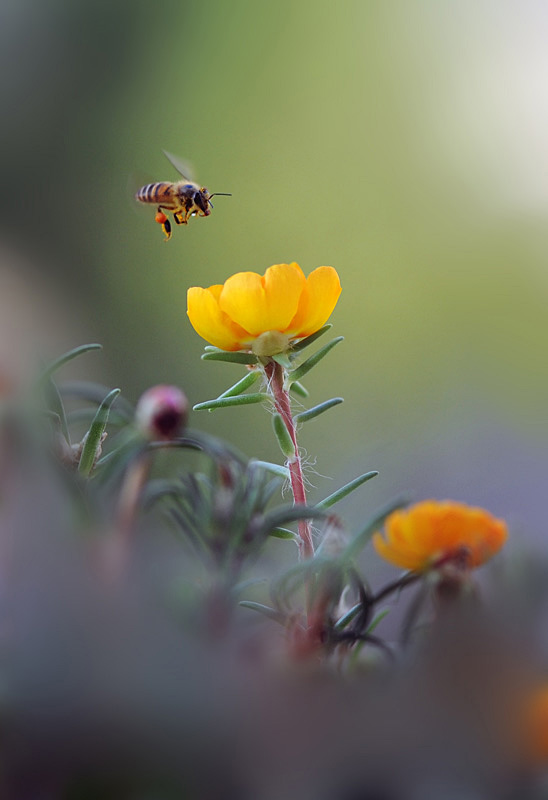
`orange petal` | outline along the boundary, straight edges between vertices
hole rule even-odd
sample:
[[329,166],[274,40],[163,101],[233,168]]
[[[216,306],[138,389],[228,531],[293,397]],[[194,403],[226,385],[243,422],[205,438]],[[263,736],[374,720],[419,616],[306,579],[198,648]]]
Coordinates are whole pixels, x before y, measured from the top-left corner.
[[310,335],[315,332],[327,322],[338,300],[341,290],[339,276],[334,268],[327,266],[322,266],[311,272],[307,279],[305,288],[301,295],[297,312],[289,325],[288,331],[298,338]]
[[198,287],[189,288],[187,295],[187,313],[191,323],[198,334],[211,344],[224,350],[231,351],[241,350],[244,346],[244,342],[250,338],[248,333],[232,322],[221,310],[218,299],[223,287],[218,285],[205,289]]
[[386,541],[380,532],[376,532],[373,536],[373,545],[379,556],[393,564],[404,569],[413,570],[417,571],[425,567],[427,562],[422,556],[407,550],[397,548],[390,543]]
[[298,265],[294,263],[275,265],[266,270],[264,277],[252,272],[237,273],[226,280],[220,296],[220,307],[233,321],[251,334],[257,336],[264,332],[272,330],[284,332],[296,313],[300,297],[306,282],[304,275]]

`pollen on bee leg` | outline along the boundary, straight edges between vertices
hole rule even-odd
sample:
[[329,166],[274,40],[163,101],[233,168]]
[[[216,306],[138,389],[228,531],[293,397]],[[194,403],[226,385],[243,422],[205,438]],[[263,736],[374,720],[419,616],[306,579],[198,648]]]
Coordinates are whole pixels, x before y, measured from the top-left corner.
[[166,239],[164,240],[168,241],[171,237],[171,225],[167,216],[159,209],[155,216],[155,221],[162,226]]

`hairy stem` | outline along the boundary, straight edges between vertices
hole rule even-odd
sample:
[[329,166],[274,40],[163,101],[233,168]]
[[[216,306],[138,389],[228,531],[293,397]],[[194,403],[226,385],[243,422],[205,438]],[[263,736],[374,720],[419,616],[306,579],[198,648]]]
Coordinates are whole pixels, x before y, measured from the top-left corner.
[[[295,456],[288,461],[292,491],[295,505],[301,504],[306,506],[306,494],[302,470],[302,465],[297,440],[295,423],[291,412],[289,393],[284,387],[284,371],[282,365],[270,360],[265,366],[265,371],[273,397],[276,409],[284,423],[295,449]],[[299,544],[299,553],[301,560],[312,558],[314,554],[314,550],[310,520],[300,520],[298,524]]]

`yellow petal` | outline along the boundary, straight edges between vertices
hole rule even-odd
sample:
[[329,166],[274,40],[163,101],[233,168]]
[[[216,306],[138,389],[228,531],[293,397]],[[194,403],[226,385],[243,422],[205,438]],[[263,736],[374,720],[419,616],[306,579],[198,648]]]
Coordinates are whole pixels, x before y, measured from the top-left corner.
[[257,336],[264,332],[272,330],[284,332],[296,313],[300,297],[306,282],[304,275],[298,265],[293,263],[275,265],[266,270],[264,277],[252,272],[237,273],[226,280],[219,301],[220,307],[233,321],[251,334]]
[[334,268],[327,266],[322,266],[311,272],[307,279],[305,288],[301,295],[297,312],[290,324],[288,329],[295,337],[302,337],[310,335],[315,332],[327,322],[338,300],[341,290],[339,276]]
[[211,344],[224,350],[231,351],[242,349],[245,341],[250,338],[248,333],[235,324],[221,311],[218,300],[223,287],[218,285],[205,289],[198,287],[193,287],[188,290],[187,297],[187,313],[191,323],[198,334]]

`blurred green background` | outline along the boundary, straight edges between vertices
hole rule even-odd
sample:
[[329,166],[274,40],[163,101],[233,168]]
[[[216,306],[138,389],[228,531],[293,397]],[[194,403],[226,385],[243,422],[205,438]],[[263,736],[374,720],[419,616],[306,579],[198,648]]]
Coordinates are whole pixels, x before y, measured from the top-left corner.
[[[68,348],[85,341],[102,341],[105,355],[89,357],[83,373],[120,387],[131,400],[156,381],[180,384],[194,403],[214,397],[242,375],[239,366],[200,362],[203,344],[186,319],[186,289],[221,282],[236,270],[262,271],[273,263],[296,260],[307,273],[323,263],[336,267],[344,289],[333,318],[333,333],[347,338],[308,379],[312,404],[338,394],[347,402],[302,430],[314,500],[361,472],[378,468],[382,474],[345,505],[345,518],[353,525],[378,504],[400,492],[479,503],[510,520],[518,538],[542,536],[548,455],[546,362],[548,274],[548,8],[539,2],[437,1],[290,2],[93,2],[89,0],[4,3],[0,12],[0,88],[4,121],[0,132],[2,185],[0,333],[4,358],[12,357],[23,335],[5,321],[31,322],[39,348]],[[218,198],[210,218],[193,220],[166,245],[152,209],[137,209],[131,198],[131,181],[177,179],[161,148],[192,161],[198,179],[212,191],[232,192],[232,198]],[[279,461],[267,413],[256,407],[194,414],[192,424],[226,437],[250,455]]]

